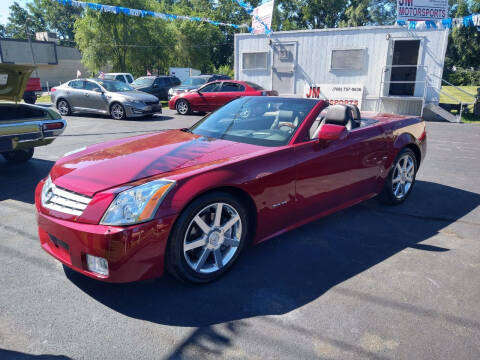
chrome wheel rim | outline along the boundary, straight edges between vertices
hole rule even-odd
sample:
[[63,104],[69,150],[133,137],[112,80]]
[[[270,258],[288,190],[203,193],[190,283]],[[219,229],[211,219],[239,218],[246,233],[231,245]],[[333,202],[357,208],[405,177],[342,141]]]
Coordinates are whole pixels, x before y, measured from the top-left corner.
[[123,107],[120,105],[117,104],[112,107],[112,112],[111,110],[112,115],[115,119],[119,119],[123,118],[124,112]]
[[392,176],[392,190],[394,195],[398,200],[403,199],[407,195],[410,190],[414,180],[415,170],[415,165],[414,160],[411,155],[405,154],[398,160],[394,169]]
[[197,213],[189,224],[184,238],[183,245],[184,258],[191,269],[197,273],[204,274],[210,274],[218,271],[228,265],[238,251],[242,234],[242,226],[241,219],[237,211],[231,206],[225,203],[214,203],[207,206]]
[[184,101],[179,101],[177,104],[177,109],[180,114],[186,114],[188,111],[188,106],[186,102]]
[[67,115],[69,110],[68,105],[66,102],[67,101],[60,101],[58,104],[57,108],[59,111],[61,115]]

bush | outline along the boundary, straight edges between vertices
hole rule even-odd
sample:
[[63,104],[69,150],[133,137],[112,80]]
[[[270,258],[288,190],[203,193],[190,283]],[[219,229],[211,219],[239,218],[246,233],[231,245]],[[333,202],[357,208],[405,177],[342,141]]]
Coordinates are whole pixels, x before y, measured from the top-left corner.
[[448,72],[444,75],[444,79],[456,86],[480,86],[480,71],[460,69],[458,69],[454,72]]

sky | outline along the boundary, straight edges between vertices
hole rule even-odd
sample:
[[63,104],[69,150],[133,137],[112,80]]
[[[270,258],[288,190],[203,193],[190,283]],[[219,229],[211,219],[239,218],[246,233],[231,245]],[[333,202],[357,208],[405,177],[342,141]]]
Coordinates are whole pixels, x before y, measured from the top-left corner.
[[29,1],[25,0],[0,0],[0,22],[1,24],[5,24],[8,20],[9,12],[9,8],[15,1],[19,3],[22,7],[25,7],[25,3]]

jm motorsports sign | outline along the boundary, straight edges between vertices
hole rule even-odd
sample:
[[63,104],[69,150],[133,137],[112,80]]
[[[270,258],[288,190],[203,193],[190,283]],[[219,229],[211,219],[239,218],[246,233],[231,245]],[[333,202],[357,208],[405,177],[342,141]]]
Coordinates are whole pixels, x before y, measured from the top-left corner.
[[432,21],[444,19],[448,17],[448,0],[397,0],[397,20],[412,21],[426,21],[430,20]]

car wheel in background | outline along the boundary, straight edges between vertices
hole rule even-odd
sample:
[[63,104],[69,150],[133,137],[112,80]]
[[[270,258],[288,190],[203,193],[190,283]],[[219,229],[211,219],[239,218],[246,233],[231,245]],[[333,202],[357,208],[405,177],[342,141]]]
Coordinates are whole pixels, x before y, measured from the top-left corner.
[[32,158],[34,153],[34,148],[29,148],[31,149],[20,149],[2,153],[2,156],[10,163],[22,163],[26,162]]
[[191,113],[190,105],[189,105],[188,101],[184,100],[185,99],[181,99],[176,102],[176,108],[177,112],[181,115],[187,115]]
[[110,114],[112,118],[116,120],[120,120],[125,119],[126,116],[125,109],[122,105],[118,103],[115,103],[111,105],[110,110]]
[[35,104],[36,100],[36,97],[34,96],[31,96],[24,98],[24,101],[28,104]]
[[57,109],[61,115],[65,116],[66,115],[70,115],[71,113],[71,109],[69,103],[64,99],[60,99],[57,103]]
[[379,195],[381,200],[389,204],[396,205],[402,203],[407,199],[411,192],[415,183],[418,166],[415,154],[411,149],[405,148],[399,153],[387,178],[382,193]]
[[181,280],[197,283],[205,283],[215,280],[225,273],[235,262],[246,242],[249,230],[249,224],[245,207],[237,198],[228,193],[222,192],[213,192],[200,197],[192,202],[182,213],[175,225],[170,238],[167,252],[166,265],[168,272]]

